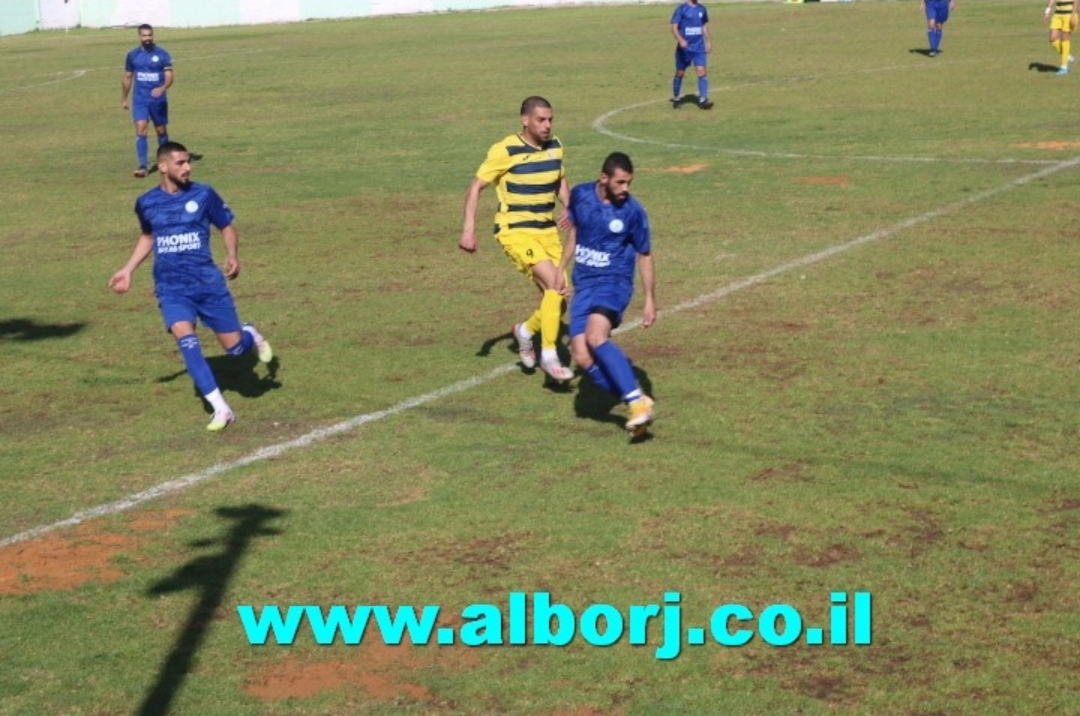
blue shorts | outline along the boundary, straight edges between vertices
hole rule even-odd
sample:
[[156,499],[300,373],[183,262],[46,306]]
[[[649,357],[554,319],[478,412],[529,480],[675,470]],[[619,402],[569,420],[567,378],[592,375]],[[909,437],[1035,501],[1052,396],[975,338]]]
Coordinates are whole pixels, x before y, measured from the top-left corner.
[[939,24],[944,24],[947,20],[949,16],[949,0],[927,0],[925,6],[926,16],[928,21],[933,21]]
[[152,100],[150,101],[137,101],[132,104],[132,113],[133,121],[137,122],[142,121],[152,121],[156,127],[168,126],[168,100]]
[[193,288],[183,287],[159,286],[156,290],[159,306],[167,332],[177,322],[188,321],[196,325],[200,321],[216,333],[229,333],[241,330],[241,325],[233,297],[227,287],[210,284]]
[[569,334],[571,338],[585,333],[588,317],[595,312],[602,312],[611,319],[613,329],[621,324],[623,316],[632,296],[633,284],[612,281],[583,287],[575,287],[570,307]]
[[707,54],[703,49],[699,51],[693,51],[676,46],[675,55],[675,62],[676,70],[681,71],[685,70],[692,64],[700,68],[707,68]]

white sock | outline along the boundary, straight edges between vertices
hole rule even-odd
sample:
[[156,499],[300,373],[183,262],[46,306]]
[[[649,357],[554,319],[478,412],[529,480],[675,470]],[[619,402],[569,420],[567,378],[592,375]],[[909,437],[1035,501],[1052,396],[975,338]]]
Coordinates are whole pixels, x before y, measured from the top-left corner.
[[541,354],[541,358],[543,362],[548,363],[555,363],[559,362],[557,351],[553,349],[542,349]]
[[211,405],[216,413],[227,411],[232,412],[222,395],[220,389],[216,389],[211,393],[206,395],[205,398]]

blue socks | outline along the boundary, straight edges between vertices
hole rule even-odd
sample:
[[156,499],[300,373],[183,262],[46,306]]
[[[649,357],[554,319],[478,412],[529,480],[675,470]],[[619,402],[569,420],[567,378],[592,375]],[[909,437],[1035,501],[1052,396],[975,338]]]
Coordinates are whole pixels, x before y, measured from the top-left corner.
[[135,141],[137,157],[140,167],[148,167],[148,141],[146,135],[137,136],[136,143]]
[[630,361],[622,350],[614,342],[606,341],[595,347],[591,351],[606,378],[609,385],[615,387],[610,392],[619,396],[625,401],[629,402],[641,397],[641,391],[637,384]]
[[698,77],[698,94],[699,100],[703,100],[708,98],[709,89],[709,85],[707,77]]
[[681,92],[682,78],[676,75],[673,80],[673,97],[678,98]]
[[931,51],[937,52],[939,49],[943,33],[942,30],[928,30],[927,34]]
[[241,340],[236,344],[230,348],[227,349],[227,353],[232,356],[237,357],[247,353],[254,345],[254,338],[248,331],[242,330],[241,333]]
[[195,334],[190,334],[176,340],[188,372],[200,394],[206,396],[212,393],[218,389],[214,376],[202,352],[199,337]]
[[169,141],[168,133],[161,135],[157,135],[158,147],[160,147]]
[[584,370],[585,374],[588,375],[595,385],[606,392],[616,394],[618,393],[606,376],[598,363],[594,363],[590,367]]

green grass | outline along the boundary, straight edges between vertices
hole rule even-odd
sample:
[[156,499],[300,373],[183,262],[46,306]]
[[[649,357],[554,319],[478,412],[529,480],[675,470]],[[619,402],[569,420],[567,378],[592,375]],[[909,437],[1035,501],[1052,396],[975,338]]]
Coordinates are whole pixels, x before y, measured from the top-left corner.
[[[906,714],[1080,714],[1080,461],[1076,452],[1080,307],[1075,222],[1079,155],[1074,77],[1059,79],[1031,64],[1056,62],[1027,3],[986,0],[956,8],[939,58],[921,56],[926,37],[915,3],[713,5],[712,112],[669,109],[671,44],[664,5],[517,10],[254,27],[158,31],[177,63],[170,134],[202,154],[194,178],[216,185],[237,214],[243,271],[233,288],[243,318],[259,324],[281,358],[275,373],[207,351],[240,422],[213,436],[153,300],[148,266],[124,298],[105,288],[135,242],[134,198],[153,183],[134,181],[131,126],[118,101],[122,54],[135,42],[127,29],[0,37],[0,246],[0,539],[475,377],[484,381],[344,433],[213,477],[192,488],[78,528],[0,550],[0,714]],[[660,310],[673,308],[802,257],[883,231],[882,237],[618,336],[658,402],[654,439],[631,446],[621,428],[622,410],[589,391],[551,392],[537,375],[488,375],[516,358],[503,333],[533,307],[534,293],[490,240],[471,258],[456,250],[465,187],[490,144],[515,129],[520,99],[535,92],[550,97],[573,184],[593,179],[608,151],[628,150],[637,168],[634,189],[653,221]],[[302,637],[293,648],[247,646],[236,604],[439,604],[452,613],[475,601],[506,605],[509,591],[543,591],[574,607],[659,603],[666,591],[682,592],[685,624],[700,626],[719,603],[793,604],[811,625],[825,622],[830,590],[874,594],[874,645],[866,647],[695,647],[668,663],[653,658],[655,646],[452,648],[319,647]],[[291,677],[313,685],[311,695],[267,699],[260,686],[280,688]],[[37,580],[51,563],[65,564],[58,578],[91,577],[70,589]],[[78,548],[108,552],[95,573],[70,564]]]

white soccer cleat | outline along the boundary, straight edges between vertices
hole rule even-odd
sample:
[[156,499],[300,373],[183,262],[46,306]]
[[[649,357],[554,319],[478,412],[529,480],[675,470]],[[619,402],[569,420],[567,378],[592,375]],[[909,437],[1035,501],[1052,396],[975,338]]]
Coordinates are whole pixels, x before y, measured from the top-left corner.
[[211,432],[218,432],[223,430],[235,421],[235,416],[231,409],[227,409],[215,412],[213,418],[206,429]]
[[532,369],[536,367],[536,357],[532,337],[524,337],[521,331],[523,324],[515,324],[512,329],[513,335],[518,344],[518,353],[521,364],[527,369]]
[[269,363],[273,358],[273,353],[272,348],[268,342],[257,330],[251,323],[243,323],[241,328],[253,337],[257,351],[259,361],[263,363]]
[[557,359],[553,361],[541,361],[541,369],[550,377],[557,382],[564,383],[569,381],[573,378],[574,374],[568,367],[562,365]]

